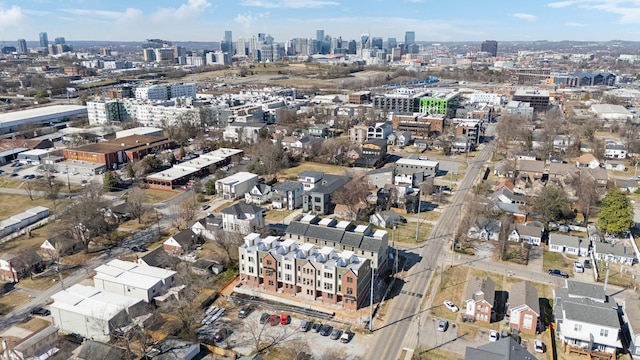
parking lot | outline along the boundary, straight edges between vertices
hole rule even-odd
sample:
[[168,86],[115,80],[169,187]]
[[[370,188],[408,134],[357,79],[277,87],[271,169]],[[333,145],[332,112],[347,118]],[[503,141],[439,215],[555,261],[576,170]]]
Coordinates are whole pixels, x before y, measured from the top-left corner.
[[[44,173],[35,165],[22,164],[18,166],[14,164],[20,164],[15,162],[0,167],[0,176],[4,177],[11,180],[22,181],[44,176]],[[56,177],[56,179],[66,184],[68,183],[77,185],[79,184],[102,183],[103,176],[89,173],[81,173],[77,171],[71,171],[67,172],[64,170],[60,172],[52,173],[51,175]]]
[[[263,313],[274,314],[280,316],[282,312],[275,312],[260,307],[256,308],[243,320],[238,317],[239,306],[226,309],[223,315],[209,325],[213,333],[222,328],[226,329],[229,334],[227,338],[215,345],[225,348],[230,348],[240,354],[246,355],[253,352],[258,342],[265,344],[277,342],[273,347],[287,346],[287,344],[294,344],[298,347],[305,343],[314,358],[321,358],[326,355],[331,354],[344,359],[350,359],[361,358],[365,355],[371,335],[364,335],[357,332],[348,343],[342,343],[339,339],[333,340],[328,336],[322,336],[318,333],[311,331],[305,332],[298,330],[303,320],[314,321],[314,319],[302,318],[290,312],[291,320],[289,324],[282,326],[279,322],[272,326],[268,321],[260,325],[260,318]],[[328,321],[318,321],[323,324],[327,324],[343,331],[351,330],[345,325]]]

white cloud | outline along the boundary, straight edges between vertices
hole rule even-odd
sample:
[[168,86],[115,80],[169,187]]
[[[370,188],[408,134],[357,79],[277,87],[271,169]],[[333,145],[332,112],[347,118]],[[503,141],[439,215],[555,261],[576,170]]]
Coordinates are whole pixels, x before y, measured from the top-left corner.
[[188,2],[182,5],[178,9],[170,8],[163,8],[159,9],[153,14],[150,16],[155,20],[159,21],[172,20],[181,20],[192,19],[196,17],[206,9],[211,6],[210,2],[206,0],[188,0]]
[[317,8],[327,6],[337,6],[341,4],[333,1],[317,0],[243,0],[240,5],[247,6],[255,7],[272,8],[292,8],[296,9],[307,8]]
[[531,22],[533,22],[537,20],[537,16],[531,14],[521,13],[516,13],[512,15],[516,18],[524,20]]
[[234,18],[234,22],[242,26],[244,33],[247,34],[251,33],[252,27],[255,22],[260,19],[265,18],[269,16],[269,12],[265,12],[263,13],[259,13],[254,15],[250,13],[239,14]]
[[9,28],[21,25],[28,20],[27,16],[23,12],[22,8],[15,5],[9,7],[5,7],[3,3],[0,3],[0,29]]
[[565,23],[566,26],[573,27],[584,27],[585,25],[585,24],[574,22],[569,22]]
[[596,10],[596,11],[619,15],[618,22],[624,24],[640,23],[640,0],[564,0],[566,1],[553,2],[546,5],[553,8],[576,7],[588,10]]

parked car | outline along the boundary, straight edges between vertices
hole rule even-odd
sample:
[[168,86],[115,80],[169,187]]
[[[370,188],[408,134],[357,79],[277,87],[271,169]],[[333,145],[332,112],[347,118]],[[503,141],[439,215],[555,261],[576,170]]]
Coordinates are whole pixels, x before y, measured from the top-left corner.
[[331,332],[330,337],[330,339],[334,340],[338,340],[342,335],[343,331],[339,329],[335,329]]
[[590,269],[591,268],[591,264],[590,260],[586,259],[585,259],[583,263],[583,267],[587,269]]
[[317,333],[319,332],[323,325],[320,323],[313,323],[311,327],[311,331]]
[[149,250],[146,247],[142,246],[133,246],[131,249],[131,251],[136,252],[145,252]]
[[82,344],[83,343],[85,338],[81,335],[76,333],[72,333],[67,335],[64,338],[73,343],[80,344]]
[[275,326],[279,324],[280,322],[280,316],[279,316],[275,314],[270,315],[268,322],[271,326]]
[[283,313],[280,318],[280,324],[283,325],[288,325],[290,323],[291,319],[292,318],[288,315],[289,314]]
[[228,336],[228,330],[225,328],[219,328],[221,329],[217,330],[213,337],[213,340],[216,342],[221,342],[227,338]]
[[539,340],[534,340],[534,351],[537,353],[543,353],[546,351],[546,347],[544,343],[543,343]]
[[582,273],[584,272],[584,268],[582,264],[579,262],[574,262],[574,272],[578,273]]
[[250,305],[246,305],[241,308],[238,313],[238,318],[244,319],[245,318],[251,313],[253,309],[252,308]]
[[308,332],[311,328],[313,324],[314,323],[304,320],[303,320],[300,325],[299,327],[299,331],[304,332]]
[[271,315],[268,313],[262,313],[260,317],[260,324],[265,324],[267,322]]
[[448,329],[449,323],[447,320],[439,320],[438,325],[438,326],[437,330],[443,332],[444,332]]
[[329,325],[323,325],[320,329],[319,334],[322,336],[329,336],[332,331],[333,331],[333,327]]
[[493,330],[490,330],[489,335],[489,341],[491,342],[495,342],[499,340],[500,336],[500,335],[497,331]]
[[448,308],[450,311],[454,312],[458,312],[459,310],[459,309],[453,302],[446,300],[445,299],[444,304],[443,302],[444,306]]
[[43,316],[47,316],[51,315],[51,311],[42,307],[37,307],[35,308],[34,308],[30,311],[31,315]]
[[347,343],[351,341],[351,340],[355,335],[355,333],[350,331],[345,331],[340,338],[341,343]]
[[556,276],[564,278],[568,278],[569,276],[568,274],[557,269],[549,269],[548,272],[549,275]]
[[205,204],[201,206],[201,210],[204,211],[210,208],[210,206],[211,205]]

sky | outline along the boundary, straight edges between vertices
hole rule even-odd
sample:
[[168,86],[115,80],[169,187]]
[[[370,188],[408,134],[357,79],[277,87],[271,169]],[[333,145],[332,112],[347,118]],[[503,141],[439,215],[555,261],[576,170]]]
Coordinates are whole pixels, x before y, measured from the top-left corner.
[[434,0],[128,0],[0,0],[0,40],[11,41],[22,38],[32,41],[37,40],[39,32],[47,32],[50,40],[62,35],[69,42],[76,40],[137,41],[149,38],[159,38],[172,41],[221,41],[225,30],[233,31],[233,39],[264,33],[271,34],[277,42],[284,42],[296,37],[315,38],[317,29],[323,29],[327,35],[345,40],[357,39],[365,32],[372,37],[395,38],[402,43],[406,31],[415,31],[417,41],[443,42],[448,41],[478,41],[493,39],[500,41],[556,40],[640,40],[640,0],[493,0],[489,1],[463,0],[454,1]]

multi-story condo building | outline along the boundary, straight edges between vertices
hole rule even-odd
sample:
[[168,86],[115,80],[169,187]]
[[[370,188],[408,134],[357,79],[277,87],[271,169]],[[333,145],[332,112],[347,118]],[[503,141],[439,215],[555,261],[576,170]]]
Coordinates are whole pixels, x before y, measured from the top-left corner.
[[373,105],[375,109],[403,114],[412,114],[420,111],[420,99],[426,96],[426,92],[418,92],[414,89],[403,88],[399,89],[392,93],[375,95],[373,98]]
[[481,51],[489,53],[492,57],[496,57],[497,55],[498,46],[498,42],[494,40],[485,40],[481,45]]
[[358,255],[353,251],[336,249],[329,246],[316,246],[310,243],[300,244],[290,238],[282,241],[273,235],[262,239],[258,233],[251,233],[244,238],[244,242],[239,248],[239,264],[240,280],[243,285],[269,292],[279,292],[305,300],[337,305],[349,310],[356,310],[366,304],[371,278],[371,263],[369,259]]
[[470,102],[474,104],[483,103],[494,105],[500,105],[502,101],[503,97],[501,94],[479,92],[475,92],[470,95]]
[[348,133],[348,135],[349,141],[360,144],[362,144],[367,138],[368,127],[365,125],[356,125],[354,126],[349,128]]
[[187,97],[196,98],[196,87],[195,83],[171,83],[173,84],[159,85],[152,85],[139,87],[135,89],[135,98],[143,100],[167,100],[178,97]]
[[442,114],[447,116],[451,116],[454,114],[459,102],[459,92],[455,91],[438,91],[421,98],[420,101],[420,112],[424,114]]
[[317,246],[328,246],[341,251],[345,250],[354,252],[354,254],[371,260],[371,266],[376,269],[376,273],[382,273],[387,266],[388,248],[388,233],[383,230],[375,230],[369,225],[356,225],[349,221],[340,221],[330,218],[320,218],[313,215],[306,215],[296,220],[291,221],[287,229],[284,238],[293,240],[299,244],[303,244],[308,243]]

